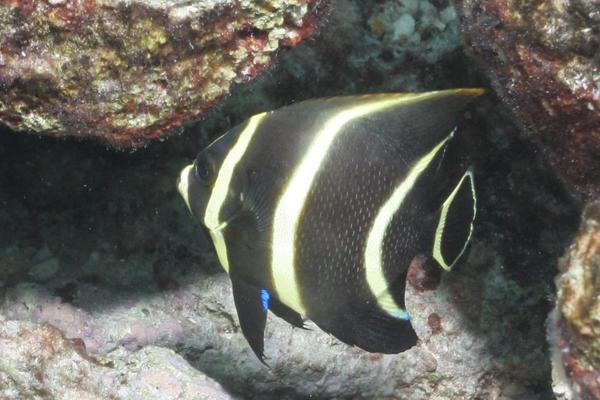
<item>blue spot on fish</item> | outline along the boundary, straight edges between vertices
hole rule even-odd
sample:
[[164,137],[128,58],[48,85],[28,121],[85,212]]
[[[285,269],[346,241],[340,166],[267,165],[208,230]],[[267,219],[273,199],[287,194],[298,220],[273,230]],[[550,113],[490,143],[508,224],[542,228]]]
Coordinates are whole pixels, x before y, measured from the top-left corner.
[[271,297],[269,292],[265,289],[261,289],[260,292],[261,301],[263,310],[266,311],[269,309],[269,303],[270,297]]
[[397,319],[402,320],[410,321],[411,318],[407,310],[398,309],[393,313],[391,314],[393,318]]

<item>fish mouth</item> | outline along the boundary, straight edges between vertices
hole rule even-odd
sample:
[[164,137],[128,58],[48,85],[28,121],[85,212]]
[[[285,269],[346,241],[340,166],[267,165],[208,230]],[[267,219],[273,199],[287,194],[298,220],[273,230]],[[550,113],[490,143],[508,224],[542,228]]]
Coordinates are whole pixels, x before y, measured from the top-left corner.
[[193,167],[193,164],[190,164],[182,169],[179,177],[177,182],[177,186],[178,190],[184,201],[191,214],[192,210],[190,204],[188,191],[189,185],[189,177],[190,171]]

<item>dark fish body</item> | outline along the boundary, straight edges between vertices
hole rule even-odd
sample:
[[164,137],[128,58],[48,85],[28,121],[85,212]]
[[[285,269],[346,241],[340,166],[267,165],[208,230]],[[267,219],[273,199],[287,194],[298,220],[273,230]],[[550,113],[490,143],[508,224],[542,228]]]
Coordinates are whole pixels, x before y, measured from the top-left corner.
[[320,327],[346,343],[374,352],[397,353],[413,346],[417,339],[404,303],[405,281],[408,267],[415,256],[425,254],[442,268],[449,270],[462,254],[470,238],[476,210],[476,201],[472,170],[464,165],[461,148],[455,138],[457,122],[466,103],[484,92],[479,89],[457,89],[438,92],[352,96],[307,101],[255,116],[227,132],[199,154],[195,162],[181,172],[179,189],[191,212],[208,229],[221,263],[230,276],[241,329],[258,358],[263,359],[263,339],[267,309],[295,326],[303,327],[303,318],[310,318]]

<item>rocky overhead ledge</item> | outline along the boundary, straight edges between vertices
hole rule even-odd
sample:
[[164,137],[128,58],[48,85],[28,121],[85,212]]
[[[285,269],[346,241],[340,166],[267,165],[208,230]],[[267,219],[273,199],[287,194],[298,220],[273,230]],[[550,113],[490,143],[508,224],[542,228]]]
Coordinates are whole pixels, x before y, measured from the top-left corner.
[[313,32],[327,2],[311,0],[271,0],[258,2],[238,0],[80,0],[14,1],[0,3],[0,121],[15,130],[56,136],[93,137],[120,148],[134,148],[142,146],[152,139],[166,136],[172,131],[197,118],[227,93],[234,82],[244,82],[256,76],[269,65],[276,50],[284,46],[293,46]]
[[597,0],[536,1],[496,0],[461,0],[459,4],[466,48],[479,63],[489,78],[499,97],[510,107],[527,134],[537,142],[541,152],[573,196],[583,202],[592,201],[600,197],[600,60],[598,49],[600,45],[600,14]]

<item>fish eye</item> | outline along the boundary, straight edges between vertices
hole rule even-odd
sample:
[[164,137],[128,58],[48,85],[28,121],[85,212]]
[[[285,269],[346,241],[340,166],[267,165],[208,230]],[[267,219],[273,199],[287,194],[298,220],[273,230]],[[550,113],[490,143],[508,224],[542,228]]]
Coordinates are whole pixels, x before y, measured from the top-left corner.
[[212,169],[210,164],[206,158],[201,158],[196,160],[194,168],[194,172],[196,177],[200,180],[204,182],[209,182],[212,174]]

